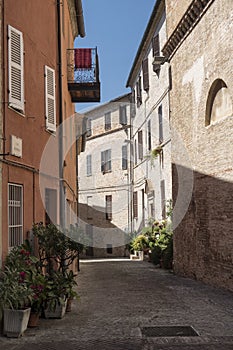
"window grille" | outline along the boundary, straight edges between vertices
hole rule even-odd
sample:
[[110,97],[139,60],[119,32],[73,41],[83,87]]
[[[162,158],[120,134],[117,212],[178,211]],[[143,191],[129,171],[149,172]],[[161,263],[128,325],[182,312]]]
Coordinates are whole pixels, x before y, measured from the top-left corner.
[[8,244],[10,248],[16,246],[17,246],[23,243],[23,186],[21,185],[12,184],[8,184],[8,235],[9,239]]

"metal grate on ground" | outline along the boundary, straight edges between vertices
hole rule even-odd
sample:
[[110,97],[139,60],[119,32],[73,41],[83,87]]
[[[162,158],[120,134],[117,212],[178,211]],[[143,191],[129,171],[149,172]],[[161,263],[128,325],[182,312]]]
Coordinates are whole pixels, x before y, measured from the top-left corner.
[[146,327],[143,327],[141,330],[143,338],[144,337],[179,337],[177,336],[184,337],[199,336],[199,334],[194,329],[192,326],[150,326]]

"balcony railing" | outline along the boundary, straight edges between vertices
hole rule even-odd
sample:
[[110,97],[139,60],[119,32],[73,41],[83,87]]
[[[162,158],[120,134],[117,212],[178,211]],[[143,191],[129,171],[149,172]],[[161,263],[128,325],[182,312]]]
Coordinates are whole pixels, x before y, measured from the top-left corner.
[[98,59],[97,48],[77,48],[75,49],[67,49],[67,68],[68,84],[68,88],[71,94],[72,102],[100,102],[100,93],[99,70],[99,64]]

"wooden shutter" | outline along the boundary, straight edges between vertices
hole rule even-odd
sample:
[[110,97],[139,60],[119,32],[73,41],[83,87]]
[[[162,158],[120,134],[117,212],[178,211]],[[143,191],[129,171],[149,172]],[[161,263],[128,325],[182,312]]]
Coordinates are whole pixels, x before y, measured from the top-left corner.
[[101,152],[101,172],[104,173],[105,171],[105,161],[106,163],[105,156],[105,152],[103,152],[105,151]]
[[165,192],[165,182],[163,179],[160,184],[161,194],[161,204],[162,214],[162,218],[165,219],[166,217],[166,207]]
[[126,106],[124,105],[125,106],[120,106],[120,124],[123,125],[127,125],[127,119],[126,110]]
[[143,89],[146,91],[150,90],[149,89],[149,77],[148,62],[148,58],[147,58],[143,61],[142,65],[143,73]]
[[134,163],[136,166],[137,162],[137,140],[135,140],[134,143]]
[[105,130],[108,131],[106,130],[111,130],[111,112],[109,112],[105,114]]
[[106,158],[106,163],[105,168],[106,166],[106,171],[111,171],[111,149],[104,151],[106,152],[106,156],[105,160]]
[[135,103],[135,89],[132,89],[131,94],[130,103],[131,101],[130,106],[130,114],[132,118],[135,117],[136,112]]
[[143,136],[142,131],[141,129],[138,133],[138,157],[141,161],[143,158]]
[[128,166],[127,155],[127,145],[123,145],[122,148],[122,168],[123,170],[127,170]]
[[[157,34],[154,38],[153,36],[152,43],[153,57],[158,56],[160,56],[160,49],[159,34]],[[157,65],[153,65],[153,71],[158,73],[160,70],[160,66],[158,63]]]
[[162,109],[162,105],[160,105],[158,109],[158,113],[159,125],[159,143],[162,143],[163,141],[163,120]]
[[89,137],[92,135],[92,120],[93,119],[89,118],[87,120],[87,131],[86,136]]
[[148,149],[150,152],[151,148],[151,142],[152,144],[151,140],[152,142],[151,137],[151,120],[149,120],[147,125],[148,135]]
[[9,64],[8,68],[9,82],[9,106],[10,106],[24,113],[24,67],[23,50],[24,52],[23,43],[23,36],[21,32],[14,28],[8,25],[8,56]]
[[45,102],[46,108],[45,112],[46,118],[46,128],[51,131],[56,131],[56,114],[55,93],[55,71],[47,66],[45,66]]
[[138,218],[138,201],[137,192],[133,192],[133,216],[134,218]]
[[87,176],[91,176],[92,174],[92,157],[91,155],[87,155],[86,160],[87,172]]
[[106,198],[106,219],[108,220],[112,220],[112,197],[111,195],[107,195]]
[[137,107],[139,107],[142,103],[142,99],[141,84],[141,78],[140,76],[136,84],[137,101]]

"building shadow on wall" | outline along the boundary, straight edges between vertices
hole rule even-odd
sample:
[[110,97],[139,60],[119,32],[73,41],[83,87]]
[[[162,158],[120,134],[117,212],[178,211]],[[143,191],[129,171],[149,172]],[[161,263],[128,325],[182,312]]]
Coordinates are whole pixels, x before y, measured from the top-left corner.
[[[229,168],[221,172],[221,178],[200,173],[176,164],[172,164],[173,191],[173,199],[174,253],[174,268],[176,273],[192,277],[203,281],[207,283],[227,288],[233,290],[233,169]],[[229,180],[223,180],[224,177]]]
[[98,206],[89,206],[83,203],[78,203],[78,212],[79,224],[84,233],[87,242],[88,242],[86,250],[86,256],[104,257],[113,256],[126,256],[126,245],[128,242],[128,237],[127,233],[112,223],[111,220],[107,219],[105,208]]

